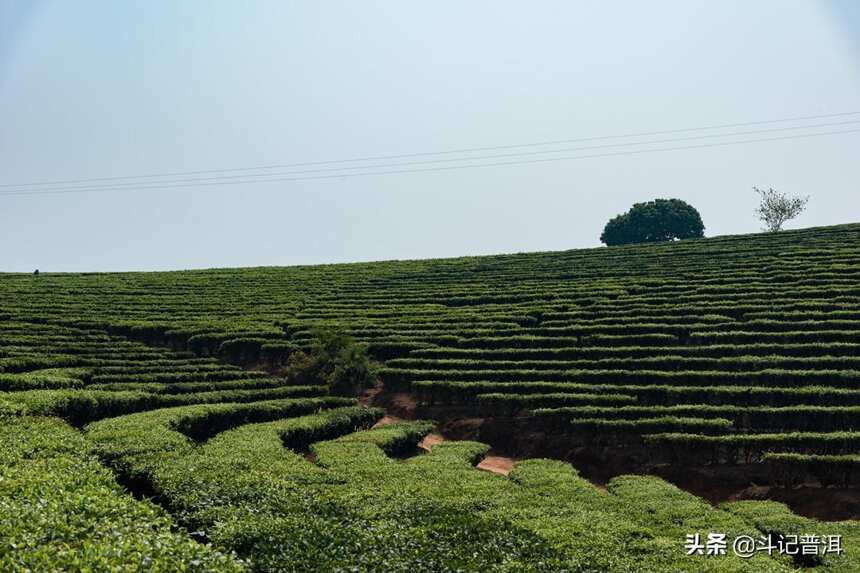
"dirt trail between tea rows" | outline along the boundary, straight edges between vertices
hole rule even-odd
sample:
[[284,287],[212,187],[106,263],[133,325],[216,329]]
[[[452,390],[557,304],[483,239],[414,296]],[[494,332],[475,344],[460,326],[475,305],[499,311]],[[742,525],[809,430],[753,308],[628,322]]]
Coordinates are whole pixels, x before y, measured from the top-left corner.
[[[512,458],[488,453],[476,467],[481,470],[505,476],[509,474],[513,467],[516,460]],[[450,441],[438,432],[431,432],[425,436],[417,447],[429,453],[435,445]],[[390,415],[386,415],[375,424],[374,428],[402,422],[406,422],[410,420]]]

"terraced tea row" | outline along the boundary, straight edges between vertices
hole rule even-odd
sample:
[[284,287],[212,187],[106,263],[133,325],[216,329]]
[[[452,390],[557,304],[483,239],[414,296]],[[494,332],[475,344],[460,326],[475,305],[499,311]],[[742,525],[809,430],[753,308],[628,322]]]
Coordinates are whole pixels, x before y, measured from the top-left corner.
[[22,322],[4,322],[0,330],[0,413],[60,416],[77,425],[105,417],[169,406],[231,402],[253,402],[283,398],[322,396],[328,392],[324,386],[285,386],[282,380],[263,372],[247,371],[235,366],[224,364],[213,358],[198,358],[191,353],[151,347],[97,331]]
[[[507,411],[527,413],[536,402],[549,409],[556,394],[625,394],[642,407],[676,406],[682,409],[689,428],[714,426],[692,410],[700,403],[738,406],[825,406],[857,403],[853,393],[860,387],[857,352],[860,347],[860,226],[850,225],[776,234],[720,238],[663,245],[506,256],[275,269],[221,270],[154,274],[5,276],[0,294],[0,312],[21,320],[97,329],[238,362],[277,368],[293,350],[309,345],[316,327],[338,328],[367,343],[372,353],[387,362],[382,374],[388,390],[414,391],[428,403],[499,404],[498,394],[508,394]],[[173,369],[170,373],[103,371],[92,379],[95,388],[132,390],[146,388],[132,384],[201,380],[202,372]],[[724,426],[725,432],[817,429],[797,418],[779,428],[758,424],[753,416],[745,426]],[[854,419],[834,413],[823,425],[835,430],[854,430]],[[619,423],[618,416],[603,409],[584,418]],[[579,398],[576,404],[615,407],[604,400]],[[574,422],[565,429],[575,437],[584,423]],[[234,374],[215,368],[208,380]],[[83,355],[64,366],[90,364]],[[706,397],[692,389],[720,388]],[[750,388],[749,397],[730,388]],[[27,336],[23,331],[10,330],[9,336]],[[660,418],[660,410],[639,417]],[[631,429],[644,426],[629,419]],[[486,392],[473,393],[481,382]]]
[[[414,422],[364,430],[383,414],[380,410],[349,407],[259,424],[217,424],[223,432],[202,442],[199,428],[211,428],[209,407],[193,406],[130,415],[91,424],[86,431],[100,456],[124,475],[146,481],[189,530],[198,531],[217,546],[236,550],[257,569],[270,571],[358,569],[364,571],[642,571],[669,570],[734,571],[792,571],[792,561],[760,554],[749,560],[731,556],[707,560],[679,552],[679,540],[694,532],[723,531],[731,536],[764,534],[749,518],[757,513],[747,506],[748,516],[736,516],[733,503],[718,510],[656,478],[627,476],[614,480],[604,493],[579,477],[569,465],[545,459],[518,463],[509,479],[473,469],[488,447],[476,442],[454,442],[435,445],[429,454],[397,459],[390,457],[408,455],[433,424]],[[860,532],[855,525],[819,524],[782,512],[785,522],[767,532],[800,527],[820,535],[841,535],[851,544]],[[830,555],[813,561],[824,569],[849,570],[860,566],[846,555]],[[218,406],[226,421],[231,405]]]
[[[357,407],[353,399],[324,396],[223,403],[227,397],[252,390],[175,393],[173,382],[146,382],[149,392],[107,389],[91,380],[104,373],[96,343],[81,342],[91,363],[69,367],[55,348],[66,348],[67,338],[117,342],[111,360],[122,361],[123,351],[135,356],[125,368],[149,373],[198,365],[203,376],[218,370],[218,362],[76,330],[42,325],[32,327],[31,346],[2,347],[17,371],[9,376],[37,376],[39,371],[21,371],[21,357],[51,355],[55,373],[79,381],[80,387],[4,392],[4,441],[16,445],[0,462],[0,473],[15,486],[4,489],[3,506],[16,518],[1,530],[6,550],[0,561],[8,571],[59,567],[125,567],[161,570],[329,571],[357,567],[363,571],[561,571],[566,570],[651,571],[657,568],[698,566],[697,556],[686,556],[679,542],[692,531],[723,530],[730,534],[764,535],[765,531],[726,510],[717,510],[655,478],[618,478],[604,495],[564,463],[536,460],[519,463],[509,479],[473,469],[489,448],[473,441],[436,445],[429,455],[396,460],[387,456],[410,454],[433,424],[418,422],[357,432],[381,418],[382,410]],[[711,571],[790,571],[790,562],[761,555],[749,561],[730,556],[705,565]],[[175,523],[160,508],[122,492],[92,455],[115,470],[120,482],[168,507]],[[822,535],[835,531],[853,541],[853,526],[824,526],[790,515],[790,520]],[[830,555],[816,561],[823,568],[843,570],[856,564],[846,556]],[[658,519],[649,517],[651,509],[670,499],[677,510]],[[52,414],[86,426],[82,435],[63,422],[33,415]],[[165,402],[187,398],[204,403],[161,409]],[[40,496],[39,516],[23,510],[33,496]],[[294,396],[317,388],[291,387],[272,377]],[[633,503],[641,504],[642,515],[630,516]],[[249,381],[203,381],[218,386]],[[32,544],[50,531],[52,542]],[[130,401],[143,394],[147,401]]]
[[[508,480],[473,468],[488,447],[472,441],[436,445],[429,455],[413,456],[415,444],[432,426],[422,422],[366,430],[382,412],[357,406],[353,399],[328,396],[325,386],[290,386],[276,373],[297,350],[309,348],[319,327],[351,334],[382,362],[383,395],[410,394],[432,416],[482,418],[530,441],[550,440],[577,464],[582,452],[609,453],[679,468],[731,466],[743,471],[769,464],[772,485],[856,485],[860,479],[860,361],[860,225],[620,248],[424,261],[160,273],[0,275],[0,415],[9,431],[32,440],[52,428],[76,443],[71,461],[91,468],[98,498],[139,513],[150,535],[163,536],[164,553],[151,553],[144,534],[127,551],[157,555],[165,571],[174,558],[204,569],[300,570],[423,571],[787,571],[800,564],[860,572],[856,553],[802,561],[758,555],[753,559],[685,557],[682,544],[687,533],[717,531],[734,534],[842,533],[849,548],[859,540],[856,522],[824,524],[798,517],[779,505],[741,501],[716,508],[654,477],[616,477],[603,493],[563,462],[520,461]],[[151,494],[171,515],[121,492],[95,464],[89,449],[137,493]],[[92,518],[78,521],[67,536],[102,560]],[[0,554],[12,570],[39,567],[17,550]],[[70,483],[52,477],[58,516]],[[7,472],[31,471],[22,456],[2,461]],[[212,545],[189,545],[189,531]],[[62,417],[78,430],[40,416]],[[30,536],[23,522],[9,530]]]

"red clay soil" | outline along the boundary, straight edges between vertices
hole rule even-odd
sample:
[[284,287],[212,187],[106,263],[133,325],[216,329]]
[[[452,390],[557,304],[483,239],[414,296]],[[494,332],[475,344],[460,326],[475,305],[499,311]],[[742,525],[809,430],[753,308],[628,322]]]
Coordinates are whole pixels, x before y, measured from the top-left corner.
[[424,438],[419,444],[419,448],[420,448],[427,452],[431,451],[435,445],[447,441],[441,434],[433,432],[424,437]]
[[380,394],[383,392],[384,388],[381,384],[366,390],[358,397],[358,401],[361,405],[366,406],[375,405],[375,403],[379,398]]
[[516,427],[512,419],[490,419],[469,417],[469,413],[438,407],[430,409],[419,405],[409,393],[387,393],[381,386],[362,398],[362,403],[382,407],[391,414],[382,419],[378,425],[420,418],[439,419],[438,433],[429,434],[418,446],[428,451],[436,444],[449,440],[475,440],[490,444],[493,449],[476,467],[501,475],[508,475],[516,459],[531,457],[546,457],[568,461],[598,488],[605,491],[605,484],[614,476],[632,473],[657,475],[716,505],[726,501],[754,499],[767,499],[785,503],[797,514],[825,521],[860,519],[860,491],[856,488],[824,488],[816,484],[808,484],[792,489],[766,486],[768,473],[762,464],[742,466],[710,466],[677,468],[671,464],[652,464],[646,450],[638,451],[634,448],[571,448],[569,441],[562,436],[529,433],[525,427]]
[[384,408],[387,413],[404,419],[411,420],[417,419],[416,412],[418,405],[416,401],[412,395],[408,393],[385,393],[381,384],[375,388],[364,392],[359,398],[359,402],[364,405],[370,405]]
[[[496,455],[487,455],[483,459],[477,466],[478,469],[501,475],[507,476],[513,468],[515,460],[508,457]],[[417,446],[426,452],[430,452],[435,445],[445,442],[449,440],[440,433],[432,432],[425,436]],[[375,424],[373,428],[383,427],[389,425],[406,421],[405,419],[397,416],[386,415]]]
[[515,462],[512,458],[495,455],[486,455],[483,459],[476,467],[479,469],[506,476],[510,473],[513,468]]
[[408,421],[404,419],[396,416],[386,415],[374,424],[372,428],[376,428],[383,427],[389,425],[403,422]]
[[[505,476],[507,476],[513,468],[515,461],[513,458],[503,456],[487,454],[476,467],[481,470]],[[436,444],[450,441],[440,433],[429,433],[418,446],[429,452]]]
[[794,513],[822,521],[837,521],[857,519],[860,514],[860,492],[855,488],[837,488],[831,487],[823,488],[817,485],[803,485],[795,488],[780,488],[765,486],[750,486],[739,491],[735,491],[711,501],[716,502],[746,500],[770,500],[784,503],[789,506]]

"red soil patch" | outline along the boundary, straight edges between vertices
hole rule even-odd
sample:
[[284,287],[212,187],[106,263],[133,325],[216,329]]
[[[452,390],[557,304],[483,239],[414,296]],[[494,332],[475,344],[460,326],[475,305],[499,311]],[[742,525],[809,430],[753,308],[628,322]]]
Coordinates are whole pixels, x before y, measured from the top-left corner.
[[366,406],[372,405],[377,398],[384,389],[382,385],[378,385],[374,387],[366,390],[358,397],[358,401],[361,405]]
[[371,428],[377,428],[389,425],[403,422],[408,421],[404,419],[396,416],[386,415],[374,424]]
[[405,419],[417,419],[416,415],[417,403],[413,396],[408,393],[385,393],[383,386],[377,386],[375,389],[365,392],[359,401],[365,405],[370,405],[384,408],[386,412]]
[[794,513],[823,521],[837,521],[855,519],[860,515],[860,492],[852,488],[824,488],[816,486],[805,485],[793,489],[779,488],[774,488],[766,486],[752,486],[729,496],[727,501],[768,499],[784,503],[790,507]]
[[[511,458],[497,455],[486,455],[476,467],[481,470],[505,476],[508,476],[514,466],[515,460]],[[437,444],[449,441],[446,437],[438,433],[430,433],[420,442],[419,447],[429,452]]]
[[478,469],[501,475],[508,476],[513,468],[515,462],[512,458],[494,455],[487,455],[477,466]]
[[435,445],[447,441],[441,434],[435,433],[430,433],[418,444],[419,448],[429,452]]

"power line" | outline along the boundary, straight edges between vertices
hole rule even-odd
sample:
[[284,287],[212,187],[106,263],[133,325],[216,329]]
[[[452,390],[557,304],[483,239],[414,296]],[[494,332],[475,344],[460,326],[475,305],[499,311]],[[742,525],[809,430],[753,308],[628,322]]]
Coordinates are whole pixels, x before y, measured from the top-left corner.
[[242,172],[323,165],[328,165],[433,156],[492,151],[614,139],[622,139],[698,131],[730,128],[851,116],[860,114],[859,110],[838,113],[733,123],[634,133],[598,136],[495,146],[473,147],[437,151],[369,156],[343,159],[275,164],[247,167],[154,173],[106,177],[87,178],[0,184],[0,188],[32,187],[133,179],[157,178],[218,173]]
[[502,161],[487,163],[378,171],[298,177],[289,177],[251,181],[221,181],[172,185],[154,184],[132,187],[82,188],[71,190],[61,190],[55,189],[0,192],[0,195],[12,196],[23,195],[68,194],[73,193],[107,191],[127,191],[202,187],[257,183],[284,182],[351,178],[356,177],[411,173],[417,173],[458,170],[465,169],[553,162],[663,152],[720,147],[744,144],[800,139],[843,134],[860,133],[860,128],[854,129],[754,139],[651,149],[632,150],[585,155],[543,158],[512,161]]
[[[183,183],[202,182],[208,181],[215,182],[237,179],[250,183],[265,182],[273,178],[288,176],[303,175],[311,173],[329,173],[360,169],[384,169],[420,165],[533,156],[551,153],[562,153],[621,147],[652,145],[713,138],[734,137],[767,133],[847,125],[860,123],[860,119],[838,122],[824,123],[801,126],[793,126],[727,133],[699,135],[687,137],[635,142],[614,143],[579,147],[486,155],[465,157],[434,159],[396,163],[323,168],[274,173],[230,175],[164,180],[153,183],[159,185],[174,185]],[[100,185],[89,185],[51,188],[46,190],[57,191],[115,189],[141,186],[141,182],[128,182]],[[22,190],[13,189],[9,191],[0,191],[0,195]],[[250,179],[261,177],[271,178],[258,180]]]

